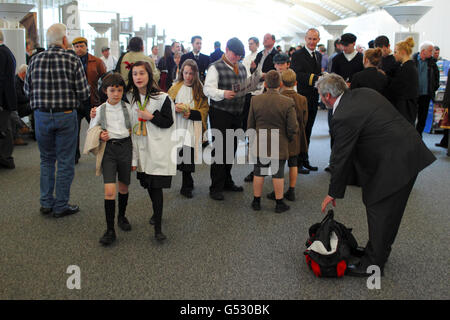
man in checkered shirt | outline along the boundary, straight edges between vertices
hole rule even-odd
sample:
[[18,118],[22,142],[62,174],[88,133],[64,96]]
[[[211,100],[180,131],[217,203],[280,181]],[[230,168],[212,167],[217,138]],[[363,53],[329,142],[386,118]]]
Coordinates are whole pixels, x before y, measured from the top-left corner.
[[[89,86],[80,59],[73,53],[66,51],[69,46],[66,26],[62,24],[54,24],[47,31],[48,50],[34,56],[31,60],[25,82],[24,89],[30,100],[30,106],[34,110],[36,138],[39,146],[41,160],[40,167],[40,201],[42,214],[51,214],[57,218],[76,213],[80,208],[75,205],[69,205],[70,189],[74,177],[75,157],[78,125],[77,120],[77,110],[80,102],[89,98]],[[55,163],[57,163],[57,174],[55,174]]]

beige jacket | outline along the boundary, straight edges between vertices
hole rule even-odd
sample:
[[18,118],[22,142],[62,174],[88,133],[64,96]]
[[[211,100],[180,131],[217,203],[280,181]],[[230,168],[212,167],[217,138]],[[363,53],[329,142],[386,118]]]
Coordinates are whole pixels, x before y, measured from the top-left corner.
[[91,151],[96,157],[96,176],[102,175],[102,168],[101,166],[106,144],[105,142],[100,140],[100,135],[102,131],[101,126],[96,126],[88,130],[84,147],[83,154],[87,154]]

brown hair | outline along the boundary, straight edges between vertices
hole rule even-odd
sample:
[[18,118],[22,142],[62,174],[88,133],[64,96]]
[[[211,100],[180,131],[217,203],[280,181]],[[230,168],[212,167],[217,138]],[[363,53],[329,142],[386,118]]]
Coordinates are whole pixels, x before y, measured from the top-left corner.
[[398,49],[399,50],[404,50],[407,55],[410,56],[412,53],[412,49],[414,48],[415,44],[414,39],[411,37],[409,37],[403,41],[397,43],[396,46]]
[[120,73],[116,72],[111,72],[113,73],[106,74],[102,80],[102,88],[105,92],[106,91],[108,87],[123,87],[125,90],[125,82],[123,78]]
[[284,85],[285,86],[289,88],[293,87],[295,85],[296,79],[296,74],[292,69],[288,69],[284,71],[283,71],[281,75],[281,79]]
[[379,66],[382,58],[382,50],[379,48],[375,48],[377,49],[369,49],[364,52],[364,57],[374,66]]
[[194,100],[199,101],[203,98],[205,97],[203,91],[203,86],[200,80],[199,76],[199,72],[197,64],[193,59],[188,59],[183,62],[183,63],[179,70],[178,78],[178,82],[184,82],[183,71],[186,66],[189,66],[192,70],[194,74],[194,80],[193,78],[192,88]]
[[145,70],[147,71],[149,80],[148,80],[146,96],[150,96],[150,98],[159,95],[161,90],[154,80],[153,75],[152,69],[149,63],[144,61],[138,61],[132,65],[128,74],[128,85],[126,91],[132,91],[133,99],[136,103],[138,101],[142,103],[140,100],[140,95],[139,90],[134,83],[132,74],[134,68],[140,66],[144,66]]
[[270,70],[265,76],[265,80],[266,84],[269,89],[275,89],[280,87],[281,81],[281,77],[277,70]]

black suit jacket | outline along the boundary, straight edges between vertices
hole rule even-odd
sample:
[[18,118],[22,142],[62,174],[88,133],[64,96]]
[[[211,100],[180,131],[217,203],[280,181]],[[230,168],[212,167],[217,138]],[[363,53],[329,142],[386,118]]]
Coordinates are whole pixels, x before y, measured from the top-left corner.
[[192,51],[188,53],[183,55],[182,56],[180,60],[180,68],[185,60],[190,59],[196,61],[199,69],[200,81],[204,82],[206,75],[206,70],[208,69],[210,62],[209,56],[199,53],[199,58],[197,62]]
[[16,61],[13,54],[10,50],[6,45],[0,45],[0,107],[6,110],[13,111],[17,110],[17,101],[15,87],[15,77]]
[[[262,69],[262,73],[266,73],[270,71],[271,70],[276,70],[273,61],[274,56],[279,53],[278,52],[274,47],[272,50],[266,58],[263,63]],[[258,53],[254,61],[257,67],[258,67],[262,59],[264,50]],[[253,73],[256,69],[251,68],[251,73]]]
[[374,67],[370,67],[372,68],[367,68],[353,75],[351,86],[351,90],[364,87],[373,89],[386,97],[386,90],[388,83],[388,79],[386,75],[379,71]]
[[321,74],[321,67],[322,55],[317,51],[315,51],[316,59],[315,62],[313,58],[309,53],[305,47],[293,53],[292,60],[290,68],[296,73],[297,79],[297,91],[298,93],[307,97],[309,107],[317,107],[319,95],[317,89],[315,88],[315,84]]
[[343,198],[348,180],[354,173],[362,188],[363,194],[363,200],[366,205],[371,205],[394,193],[403,187],[416,175],[436,159],[430,150],[426,147],[416,129],[402,117],[398,111],[391,105],[387,99],[374,90],[366,88],[345,91],[331,121],[331,134],[334,140],[330,162],[332,176],[329,188],[329,195],[334,198]]

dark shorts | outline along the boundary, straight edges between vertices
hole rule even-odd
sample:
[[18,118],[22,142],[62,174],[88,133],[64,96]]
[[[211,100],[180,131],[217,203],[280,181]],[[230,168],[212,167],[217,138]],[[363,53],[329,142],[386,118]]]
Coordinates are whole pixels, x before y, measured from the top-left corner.
[[116,139],[111,139],[107,142],[104,154],[102,161],[102,167],[104,182],[105,184],[110,183],[116,183],[116,178],[118,175],[118,181],[126,185],[130,185],[130,181],[132,158],[132,143],[131,138],[127,138],[118,140]]
[[297,155],[295,156],[293,156],[288,159],[288,166],[289,168],[294,167],[298,167],[299,165],[299,156]]
[[[254,167],[254,175],[260,177],[268,176],[272,176],[272,178],[284,178],[284,172],[286,161],[287,160],[273,160],[273,162],[277,162],[278,164],[278,168],[270,168],[271,170],[268,172],[271,162],[270,162],[266,164],[262,164],[258,158],[257,163]],[[263,161],[264,163],[267,161]]]

